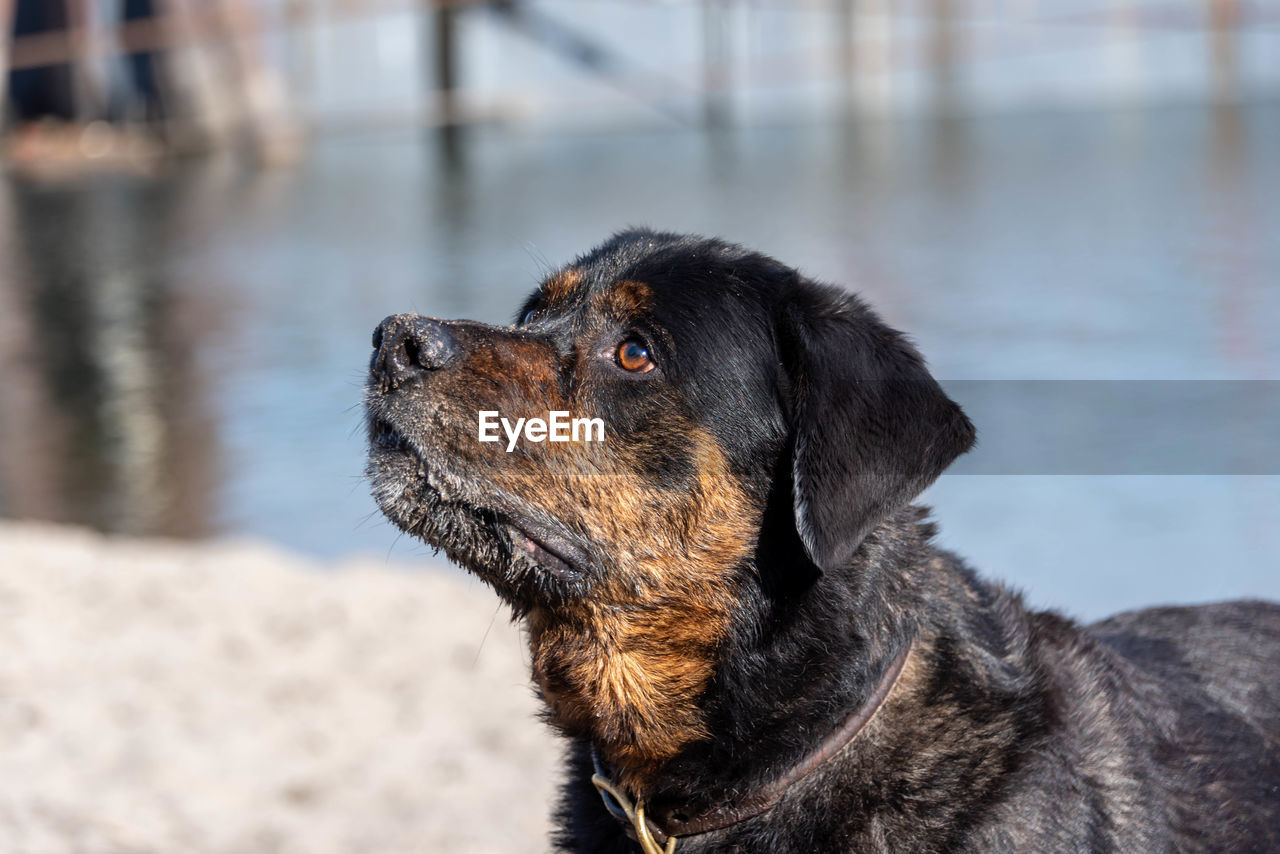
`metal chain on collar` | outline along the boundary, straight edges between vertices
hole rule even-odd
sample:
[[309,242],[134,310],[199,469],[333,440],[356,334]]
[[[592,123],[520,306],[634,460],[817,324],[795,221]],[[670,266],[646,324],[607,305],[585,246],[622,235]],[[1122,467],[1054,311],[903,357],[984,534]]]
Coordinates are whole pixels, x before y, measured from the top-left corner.
[[590,778],[593,784],[602,795],[608,793],[623,811],[635,830],[636,836],[644,854],[674,854],[677,841],[676,837],[669,836],[665,847],[661,847],[654,838],[645,819],[643,800],[633,803],[622,790],[602,774],[597,772]]

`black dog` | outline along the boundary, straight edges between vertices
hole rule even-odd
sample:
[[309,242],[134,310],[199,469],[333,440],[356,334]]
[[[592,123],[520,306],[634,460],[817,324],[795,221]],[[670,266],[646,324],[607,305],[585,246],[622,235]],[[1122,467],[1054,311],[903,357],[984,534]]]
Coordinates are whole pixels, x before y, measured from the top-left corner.
[[[1280,606],[1249,602],[1132,612],[1085,628],[1053,613],[1035,612],[930,542],[934,530],[911,500],[975,440],[972,425],[927,372],[917,352],[854,297],[811,281],[768,257],[718,241],[635,230],[618,235],[548,279],[509,328],[399,314],[377,330],[368,401],[371,480],[384,513],[492,585],[527,625],[534,675],[551,722],[572,741],[559,845],[577,852],[1124,852],[1280,850]],[[558,412],[604,421],[605,441],[549,441],[547,425],[513,441],[477,441],[483,410],[514,422]]]

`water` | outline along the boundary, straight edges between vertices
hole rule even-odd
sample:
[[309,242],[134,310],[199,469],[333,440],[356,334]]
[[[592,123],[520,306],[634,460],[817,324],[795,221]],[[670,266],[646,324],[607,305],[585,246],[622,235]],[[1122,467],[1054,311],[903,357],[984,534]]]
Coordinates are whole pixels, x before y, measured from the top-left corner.
[[[220,163],[186,164],[159,178],[108,176],[51,184],[10,177],[0,189],[0,512],[141,534],[258,536],[325,558],[358,551],[414,561],[427,550],[398,536],[377,515],[362,483],[363,443],[358,405],[371,330],[383,316],[403,310],[505,323],[540,275],[628,223],[716,234],[768,251],[819,278],[852,285],[913,338],[963,401],[965,384],[984,380],[978,428],[996,443],[928,491],[946,543],[983,571],[1026,589],[1034,602],[1088,617],[1139,604],[1280,593],[1280,464],[1267,429],[1280,375],[1280,157],[1280,103],[1255,103],[1236,109],[1174,108],[770,127],[717,133],[554,134],[491,129],[470,132],[452,157],[411,132],[321,140],[296,171],[250,174]],[[1016,410],[990,380],[1178,381],[1219,383],[1237,401],[1265,401],[1245,419],[1244,455],[1211,455],[1214,422],[1152,463],[1125,468],[1126,448],[1143,447],[1152,424],[1193,424],[1205,397],[1175,391],[1139,419],[1098,410],[1063,434],[1104,462],[1077,473],[1035,444],[1037,406]],[[1030,445],[1032,462],[1001,468],[1001,448]]]

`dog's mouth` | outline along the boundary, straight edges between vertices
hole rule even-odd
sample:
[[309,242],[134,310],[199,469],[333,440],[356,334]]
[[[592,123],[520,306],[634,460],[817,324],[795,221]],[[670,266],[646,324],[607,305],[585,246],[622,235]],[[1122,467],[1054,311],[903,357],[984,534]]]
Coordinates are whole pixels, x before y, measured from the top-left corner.
[[579,593],[594,563],[589,550],[559,522],[499,491],[487,490],[470,477],[459,475],[454,465],[429,452],[383,417],[371,417],[369,424],[370,455],[368,471],[375,497],[384,514],[402,530],[445,552],[448,557],[487,582],[514,604],[528,604],[531,599],[562,598]]
[[567,556],[576,550],[561,537],[541,532],[539,536],[528,532],[525,527],[514,523],[508,523],[509,532],[513,546],[513,550],[522,554],[548,572],[563,580],[572,581],[581,577],[583,573],[579,566],[581,559]]
[[401,452],[417,455],[409,440],[393,427],[390,422],[382,418],[373,418],[370,427],[370,441],[373,449],[388,452]]

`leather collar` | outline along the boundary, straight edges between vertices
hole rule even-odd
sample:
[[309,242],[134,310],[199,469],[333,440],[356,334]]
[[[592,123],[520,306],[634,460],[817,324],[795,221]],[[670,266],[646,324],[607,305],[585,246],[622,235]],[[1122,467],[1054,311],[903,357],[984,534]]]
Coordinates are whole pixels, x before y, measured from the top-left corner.
[[[609,778],[593,746],[592,757],[595,772],[592,778],[609,813],[628,826],[629,835],[641,842],[646,851],[674,851],[675,840],[712,832],[764,813],[776,805],[787,791],[841,751],[856,738],[877,713],[897,683],[914,646],[909,641],[892,661],[865,702],[852,712],[816,749],[790,768],[786,774],[758,790],[734,802],[717,805],[690,814],[675,807],[663,809],[659,815],[646,815],[643,799],[633,804]],[[645,843],[646,835],[664,847],[650,849]]]

